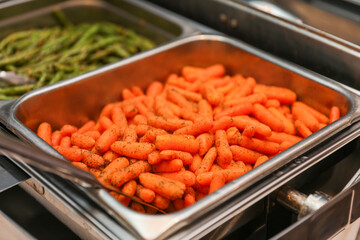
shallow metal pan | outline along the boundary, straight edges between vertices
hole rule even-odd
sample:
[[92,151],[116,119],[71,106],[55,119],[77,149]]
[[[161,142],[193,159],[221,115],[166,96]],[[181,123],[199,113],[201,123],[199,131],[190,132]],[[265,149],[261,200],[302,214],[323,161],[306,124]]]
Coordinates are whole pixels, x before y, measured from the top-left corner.
[[331,80],[300,67],[272,56],[243,43],[227,37],[218,35],[198,35],[180,39],[138,55],[63,82],[28,93],[19,99],[1,104],[0,109],[1,118],[8,128],[21,138],[47,152],[59,156],[55,150],[36,136],[34,132],[41,121],[50,122],[56,129],[65,123],[73,124],[79,126],[87,120],[97,118],[101,109],[106,103],[120,99],[120,91],[125,87],[136,85],[144,87],[154,80],[164,80],[169,73],[180,71],[181,67],[187,64],[201,66],[207,66],[211,64],[220,63],[224,64],[229,74],[241,73],[246,76],[252,76],[260,83],[282,86],[287,87],[297,92],[299,99],[327,113],[332,105],[338,105],[344,115],[337,121],[320,130],[309,137],[271,159],[262,165],[228,184],[222,188],[193,205],[181,211],[166,215],[149,216],[137,213],[121,205],[105,191],[87,191],[89,195],[105,208],[111,211],[112,216],[118,219],[134,237],[145,238],[165,238],[185,226],[195,224],[198,219],[205,216],[210,210],[225,208],[224,203],[250,186],[301,155],[357,121],[360,115],[359,103],[360,99],[357,91],[345,87]]

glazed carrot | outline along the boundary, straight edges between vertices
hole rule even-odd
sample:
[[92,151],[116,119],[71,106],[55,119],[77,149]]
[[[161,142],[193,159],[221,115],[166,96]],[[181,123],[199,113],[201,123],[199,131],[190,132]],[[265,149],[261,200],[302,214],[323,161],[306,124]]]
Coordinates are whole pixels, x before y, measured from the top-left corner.
[[248,115],[252,113],[253,109],[253,105],[249,103],[243,103],[232,107],[228,108],[219,113],[214,116],[214,119],[217,120],[225,116],[230,116],[230,117],[242,115]]
[[261,123],[255,119],[251,118],[247,116],[237,116],[232,118],[232,126],[236,127],[243,130],[244,129],[249,125],[253,125],[255,128],[255,133],[261,136],[266,137],[270,136],[272,132],[270,127],[266,125]]
[[62,135],[60,131],[57,130],[53,132],[51,136],[51,144],[49,145],[56,146],[60,145],[60,140],[61,142]]
[[119,155],[119,154],[116,153],[110,150],[106,152],[105,152],[102,157],[103,157],[106,163],[106,165],[107,165],[120,156]]
[[160,152],[158,151],[155,151],[151,152],[148,156],[148,163],[152,165],[156,164],[161,162],[163,160],[160,157]]
[[86,131],[88,132],[84,132],[83,135],[88,136],[95,140],[96,141],[101,135],[99,131]]
[[182,160],[178,159],[174,159],[174,160],[165,161],[152,165],[152,172],[159,173],[168,173],[180,171],[183,166],[183,164]]
[[268,160],[269,158],[266,156],[262,156],[260,157],[256,160],[256,161],[254,165],[254,168],[257,167]]
[[171,119],[171,118],[175,118],[175,115],[169,106],[168,103],[165,98],[161,96],[157,96],[156,98],[155,96],[155,106],[154,104],[155,111],[157,114],[158,115],[163,116],[163,117]]
[[305,138],[311,135],[312,133],[310,129],[300,120],[296,120],[294,124],[295,126],[295,127],[302,137]]
[[72,125],[67,124],[63,126],[60,131],[62,132],[60,133],[64,136],[70,136],[77,131],[77,128],[76,127]]
[[210,183],[209,194],[210,194],[217,190],[226,184],[226,179],[224,175],[221,171],[216,171],[218,172],[214,172],[213,175],[212,179]]
[[71,162],[74,166],[86,171],[89,171],[89,169],[86,164],[85,164],[81,162]]
[[215,144],[218,156],[219,156],[217,162],[221,167],[225,167],[230,164],[232,157],[233,157],[231,152],[230,149],[229,144],[227,140],[227,136],[225,131],[223,130],[217,130],[215,134]]
[[62,155],[66,158],[71,161],[76,162],[82,161],[83,157],[83,150],[81,149],[68,147],[56,146],[55,149]]
[[296,134],[296,130],[294,125],[293,122],[283,115],[279,109],[272,107],[271,106],[268,110],[277,118],[283,122],[284,126],[284,132],[289,134],[294,135]]
[[129,160],[123,157],[121,157],[115,159],[108,164],[101,173],[102,174],[98,177],[104,181],[110,181],[112,174],[128,166],[129,166]]
[[340,109],[336,106],[332,106],[330,110],[329,123],[331,123],[339,119],[340,117]]
[[139,203],[135,202],[132,202],[130,206],[131,209],[139,213],[146,213],[144,206]]
[[202,133],[204,134],[200,134],[196,139],[198,141],[199,145],[199,149],[198,153],[202,156],[209,150],[214,143],[214,135],[210,133]]
[[131,118],[137,115],[138,113],[138,111],[136,107],[135,108],[135,104],[130,103],[122,105],[122,110],[124,114],[127,118]]
[[124,128],[128,126],[126,117],[124,113],[120,107],[115,107],[112,109],[111,116],[112,122],[117,125],[121,128]]
[[295,120],[299,120],[305,124],[307,128],[308,128],[313,132],[317,131],[319,128],[319,122],[315,116],[309,111],[307,109],[302,103],[298,102],[294,102],[292,106],[292,113],[294,117]]
[[229,128],[233,125],[233,119],[229,116],[225,116],[221,118],[214,121],[213,128],[212,127],[211,132],[215,133],[218,130],[225,130]]
[[128,88],[124,88],[126,89],[123,89],[122,94],[122,98],[125,100],[135,98],[135,96]]
[[120,187],[121,186],[125,183],[131,180],[136,178],[141,174],[145,172],[149,172],[151,170],[151,166],[145,161],[138,161],[126,167],[121,169],[113,174],[111,178],[111,184],[116,187]]
[[158,175],[171,179],[177,181],[184,183],[186,187],[189,187],[194,185],[196,181],[196,177],[194,173],[190,171],[186,170],[185,171],[181,171],[168,173],[158,173]]
[[176,130],[186,126],[188,126],[192,124],[192,122],[190,121],[179,119],[169,119],[162,117],[157,116],[153,116],[148,118],[148,124],[153,127],[163,129],[167,131],[176,131]]
[[95,143],[95,147],[97,150],[98,151],[102,153],[108,151],[110,148],[111,144],[112,144],[120,137],[121,131],[119,127],[115,124],[112,125],[112,126],[102,133],[102,134],[99,138]]
[[100,113],[100,116],[98,117],[104,116],[110,118],[111,116],[111,112],[113,108],[115,105],[112,103],[108,103],[110,104],[106,104],[102,109]]
[[282,132],[284,129],[284,125],[282,121],[277,118],[266,108],[263,105],[259,104],[254,104],[252,115],[258,120],[268,126],[273,130],[275,131]]
[[164,150],[159,153],[160,154],[159,157],[163,160],[168,160],[179,159],[183,161],[184,165],[188,165],[192,163],[193,159],[192,155],[190,153],[186,152],[179,151],[173,150]]
[[89,167],[94,168],[98,168],[103,166],[105,162],[105,160],[100,156],[90,151],[86,150],[83,149],[82,152],[83,158],[82,162],[84,163]]
[[266,101],[265,106],[267,108],[272,108],[270,107],[275,108],[279,108],[280,106],[281,105],[279,100],[275,99],[270,99]]
[[212,107],[208,101],[204,99],[203,99],[198,102],[199,114],[201,116],[205,118],[205,119],[209,119],[213,120],[213,112]]
[[98,121],[100,125],[102,128],[102,129],[106,130],[112,126],[113,124],[112,120],[109,118],[105,116],[101,116]]
[[158,194],[156,194],[153,203],[155,206],[161,209],[167,209],[169,207],[170,201],[169,199],[165,198]]
[[266,103],[267,99],[266,95],[263,93],[256,93],[243,97],[231,98],[225,101],[225,105],[231,107],[231,106],[235,106],[240,104],[247,103],[253,104],[258,103],[262,104]]
[[184,206],[186,207],[190,206],[196,202],[196,195],[195,190],[191,187],[187,187],[184,193]]
[[263,155],[259,153],[242,147],[234,145],[233,145],[229,147],[231,151],[233,156],[233,160],[236,161],[241,161],[245,163],[247,163],[254,164],[259,157],[263,156]]
[[212,105],[215,106],[219,105],[223,97],[214,87],[206,84],[205,84],[200,88],[200,92],[205,99]]
[[302,102],[299,101],[295,103],[295,104],[305,109],[309,112],[321,123],[329,124],[329,118],[325,115],[318,111],[312,107]]
[[150,203],[154,201],[155,197],[155,192],[138,184],[136,190],[136,195],[141,199],[146,202]]
[[157,96],[162,92],[163,88],[163,84],[161,82],[157,81],[154,81],[147,87],[146,94],[149,97],[155,97]]
[[209,150],[205,155],[201,162],[200,166],[199,167],[195,173],[197,175],[202,174],[200,173],[208,172],[213,164],[215,160],[218,155],[217,149],[214,147],[213,147],[209,149]]
[[147,125],[147,118],[145,116],[138,114],[133,118],[133,120],[134,124],[138,125],[142,124],[143,125]]
[[261,90],[259,87],[259,85],[256,85],[254,91],[255,92],[264,92],[268,99],[276,99],[282,104],[291,104],[296,101],[297,95],[296,97],[296,93],[291,90],[287,88],[280,87],[274,86],[265,86],[265,89],[263,85]]
[[208,119],[198,119],[198,120],[194,122],[194,124],[178,129],[177,130],[173,132],[173,134],[178,135],[190,135],[197,136],[203,133],[205,133],[209,131],[213,128],[213,121]]
[[242,135],[243,133],[243,136],[250,138],[252,138],[255,134],[255,127],[253,125],[249,125],[245,127],[245,130],[244,128]]
[[170,89],[169,91],[168,89],[167,99],[182,108],[187,109],[187,110],[196,112],[196,108],[183,96],[179,93],[175,91]]
[[143,173],[139,175],[139,177],[140,183],[145,187],[146,187],[152,190],[162,196],[171,200],[182,198],[183,195],[186,187],[183,183],[176,181],[157,175],[150,173]]
[[83,126],[78,129],[77,133],[83,134],[84,133],[93,129],[95,125],[95,122],[92,120],[90,120],[86,122]]
[[196,172],[200,166],[201,165],[202,159],[199,155],[200,154],[196,154],[193,156],[193,160],[192,163],[189,167],[189,168],[192,172]]
[[199,149],[199,144],[195,139],[190,137],[191,136],[183,135],[172,135],[169,134],[165,135],[161,135],[156,137],[155,144],[157,149],[162,150],[175,150],[193,153],[196,153]]
[[137,136],[136,131],[135,129],[130,127],[126,127],[124,131],[123,141],[128,142],[136,142],[137,140]]
[[71,146],[71,140],[69,136],[64,136],[66,137],[62,137],[60,141],[60,145],[61,147],[65,147],[70,148]]
[[[124,184],[124,186],[122,188],[122,192],[130,196],[134,196],[136,192],[136,189],[137,185],[136,181],[132,180]],[[123,204],[124,206],[128,206],[131,201],[131,199],[122,195],[121,195],[119,196],[118,196],[117,200]]]
[[155,145],[150,143],[129,142],[119,141],[115,141],[111,146],[111,150],[121,155],[126,156],[131,158],[140,159],[144,160],[147,159],[149,154],[155,150]]

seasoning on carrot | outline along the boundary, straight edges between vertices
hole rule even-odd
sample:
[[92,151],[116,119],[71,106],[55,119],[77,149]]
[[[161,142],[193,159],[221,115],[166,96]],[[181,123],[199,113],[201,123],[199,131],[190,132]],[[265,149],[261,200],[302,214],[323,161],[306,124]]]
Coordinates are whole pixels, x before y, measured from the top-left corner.
[[186,135],[172,135],[168,134],[166,135],[161,135],[156,137],[155,144],[157,149],[162,150],[175,150],[193,153],[197,152],[199,149],[199,144],[195,139],[190,137]]
[[185,171],[181,171],[168,173],[158,173],[158,175],[171,179],[177,181],[184,183],[186,186],[187,187],[193,186],[194,185],[196,181],[196,177],[194,173],[190,171],[186,170]]
[[147,159],[149,154],[155,150],[155,145],[150,143],[129,142],[119,141],[115,141],[111,146],[111,150],[121,155],[132,158],[145,160],[146,159]]
[[112,126],[102,133],[102,134],[99,138],[95,143],[95,147],[98,151],[102,153],[108,151],[110,148],[111,144],[112,144],[117,140],[119,139],[121,133],[121,129],[115,124],[112,125]]
[[229,144],[227,140],[227,136],[225,131],[223,130],[217,130],[215,134],[215,144],[218,156],[218,160],[217,162],[220,166],[225,167],[230,164],[232,157],[233,159],[232,153],[230,150]]
[[151,170],[151,166],[145,161],[138,161],[126,167],[121,169],[113,174],[111,178],[111,184],[116,187],[120,187],[121,186],[125,183],[129,181],[138,177],[139,177],[139,175],[143,173],[148,172]]

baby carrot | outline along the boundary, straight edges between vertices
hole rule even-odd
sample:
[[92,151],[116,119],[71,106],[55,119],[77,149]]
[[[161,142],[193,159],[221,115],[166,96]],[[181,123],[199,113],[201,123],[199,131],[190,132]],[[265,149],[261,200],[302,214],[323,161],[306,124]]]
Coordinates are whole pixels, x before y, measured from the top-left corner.
[[71,144],[75,146],[77,146],[81,148],[87,149],[91,149],[94,145],[95,144],[95,140],[89,136],[87,136],[83,134],[77,133],[73,133],[71,137]]
[[107,165],[120,156],[119,155],[119,154],[116,153],[110,150],[106,152],[103,155],[104,161],[105,159],[106,165]]
[[[242,168],[234,168],[228,169],[218,170],[218,172],[223,172],[221,173],[225,176],[226,182],[229,182],[241,176],[247,172],[247,171],[246,167]],[[197,183],[199,183],[201,185],[210,185],[211,181],[213,177],[214,172],[205,172],[201,174],[197,175],[196,180],[197,178]]]
[[151,171],[151,166],[145,161],[138,161],[126,167],[121,169],[113,174],[111,178],[111,184],[116,187],[120,187],[121,186],[125,183],[131,180],[137,178],[140,174]]
[[336,106],[332,106],[330,110],[329,123],[331,123],[339,119],[340,117],[340,109]]
[[302,102],[298,101],[295,104],[305,109],[309,112],[321,123],[329,124],[329,118],[325,115],[320,112],[312,107]]
[[247,163],[254,164],[259,157],[263,156],[263,155],[257,152],[235,145],[233,145],[229,147],[232,153],[234,162],[235,161],[241,161],[245,163]]
[[142,124],[138,124],[140,125],[137,125],[135,130],[136,130],[137,135],[142,135],[146,134],[146,132],[150,130],[151,129],[152,129],[154,128],[148,125]]
[[54,131],[51,136],[51,144],[49,145],[56,146],[60,145],[60,143],[62,136],[61,132],[58,130],[56,131]]
[[218,130],[225,130],[229,128],[233,125],[233,119],[229,116],[223,116],[225,117],[221,117],[221,118],[214,121],[213,128],[212,127],[211,132],[215,133]]
[[138,184],[136,190],[136,195],[141,199],[146,202],[150,203],[154,201],[155,197],[155,192]]
[[205,99],[212,105],[215,106],[219,105],[223,97],[214,87],[210,85],[205,84],[201,87],[200,92]]
[[275,131],[282,132],[284,129],[284,125],[282,121],[277,118],[266,108],[263,105],[259,104],[254,104],[252,115],[258,120],[268,126],[273,130]]
[[128,159],[127,159],[123,157],[119,157],[121,158],[117,158],[110,162],[104,169],[99,177],[101,179],[104,181],[110,181],[112,174],[130,165]]
[[199,152],[198,150],[199,155],[203,156],[211,147],[214,143],[214,135],[210,133],[202,133],[204,134],[200,134],[196,139],[198,141],[199,145]]
[[281,104],[291,104],[296,101],[297,95],[296,97],[296,93],[291,90],[287,88],[280,87],[274,86],[266,86],[261,89],[256,87],[258,87],[258,85],[257,84],[254,91],[257,92],[264,92],[268,99],[275,99],[279,100]]
[[238,142],[240,142],[242,138],[241,134],[237,128],[235,127],[232,127],[228,128],[226,132],[227,134],[227,139],[230,145],[236,145],[240,143]]
[[208,101],[204,99],[203,99],[198,102],[199,114],[201,116],[205,118],[205,119],[209,119],[213,120],[213,112],[212,107]]
[[231,106],[235,106],[240,104],[247,103],[253,104],[258,103],[262,104],[266,103],[267,99],[266,95],[263,93],[256,93],[243,97],[232,98],[225,101],[225,105],[231,107]]
[[83,134],[84,133],[93,129],[95,125],[95,122],[92,120],[90,120],[86,122],[83,126],[78,129],[77,133]]
[[198,119],[198,120],[194,122],[194,124],[178,129],[177,130],[173,132],[173,134],[178,135],[191,135],[196,136],[209,131],[213,128],[213,121],[209,119]]
[[136,107],[135,108],[135,104],[131,103],[127,103],[127,104],[122,105],[122,110],[124,114],[127,118],[131,118],[138,114],[138,111]]
[[108,103],[110,104],[106,104],[103,108],[100,113],[100,116],[98,117],[105,116],[109,118],[111,117],[111,112],[115,105],[112,103]]
[[155,145],[150,143],[129,142],[119,141],[115,141],[111,146],[111,150],[121,155],[123,155],[131,158],[140,159],[144,160],[147,159],[149,154],[155,150]]
[[198,80],[198,74],[202,72],[203,70],[203,68],[191,66],[184,66],[183,68],[182,66],[181,72],[182,76],[188,81],[190,82],[194,82],[194,81]]
[[109,128],[113,125],[113,123],[111,119],[105,116],[101,116],[98,121],[100,125],[102,128],[103,129],[105,130]]
[[196,195],[195,190],[191,187],[187,187],[184,193],[184,206],[186,207],[190,206],[195,203],[196,199]]
[[[190,120],[190,121],[194,122],[200,119],[204,119],[206,118],[204,118],[199,114],[194,112],[188,111],[185,110],[187,109],[182,109],[181,113],[181,117],[186,120]],[[209,120],[211,119],[206,119],[208,120]]]
[[288,141],[294,144],[302,140],[303,138],[296,136],[285,133],[281,133],[275,132],[273,131],[271,135],[266,138],[266,140],[277,143],[281,144],[282,142],[287,141]]
[[189,165],[189,169],[193,172],[196,172],[200,166],[202,161],[202,158],[198,155],[200,154],[196,154],[193,156],[193,160],[190,166]]
[[186,90],[174,87],[169,88],[170,91],[175,91],[179,93],[184,96],[187,100],[194,102],[198,102],[203,99],[202,98],[201,94],[196,93],[191,91]]
[[60,145],[61,147],[65,147],[70,148],[71,146],[71,140],[69,136],[64,136],[66,137],[62,137],[60,141]]
[[242,135],[243,133],[243,136],[250,138],[252,138],[255,134],[255,127],[253,125],[249,125],[245,127],[245,130],[244,128]]
[[217,190],[226,184],[226,179],[223,173],[224,172],[218,171],[213,173],[213,177],[210,183],[209,194],[210,194]]
[[159,157],[163,160],[168,160],[179,159],[183,161],[184,165],[188,165],[192,163],[193,158],[191,154],[187,152],[178,151],[174,150],[164,150],[159,153],[160,154]]
[[175,118],[175,115],[168,104],[168,103],[165,98],[161,96],[157,96],[156,98],[155,96],[155,106],[154,104],[155,111],[157,114],[163,117],[171,119],[171,118]]
[[213,148],[210,148],[208,152],[207,152],[202,160],[200,165],[198,169],[196,170],[195,174],[198,175],[205,172],[208,172],[213,164],[215,160],[218,155],[217,149],[215,147],[211,147]]
[[158,173],[158,175],[171,179],[177,181],[184,183],[186,187],[189,187],[194,185],[196,181],[196,177],[194,173],[190,171],[186,170],[185,171],[181,171],[168,173]]
[[253,109],[253,105],[249,103],[243,103],[232,107],[228,108],[219,113],[214,116],[214,119],[217,120],[225,116],[230,116],[230,117],[242,115],[248,115],[252,113]]
[[128,88],[124,88],[126,89],[123,89],[122,94],[122,98],[125,100],[131,99],[136,97],[135,96]]
[[52,131],[51,126],[50,124],[46,122],[42,122],[39,126],[37,131],[37,135],[48,144],[51,145],[51,137]]
[[139,203],[135,202],[131,202],[130,208],[135,211],[139,213],[143,213],[142,214],[146,213],[144,206]]
[[83,133],[83,135],[88,136],[95,140],[96,141],[101,135],[99,131],[95,131],[96,130],[92,131],[88,131]]
[[78,148],[64,147],[60,146],[56,146],[55,149],[62,155],[66,158],[71,161],[77,162],[82,161],[83,157],[83,150]]
[[186,188],[184,184],[178,181],[176,181],[157,175],[150,173],[143,173],[139,175],[139,177],[140,183],[145,187],[146,187],[152,190],[162,196],[171,200],[182,198],[183,195]]
[[172,135],[168,134],[166,135],[160,135],[156,137],[155,144],[157,149],[162,150],[175,150],[193,153],[197,152],[199,149],[199,143],[193,138],[189,136],[185,135]]
[[102,153],[108,151],[110,148],[111,144],[113,144],[119,138],[121,133],[121,129],[115,124],[112,125],[112,126],[102,133],[102,134],[99,138],[95,143],[95,147],[97,150],[98,151]]
[[89,169],[86,164],[85,164],[81,162],[71,162],[74,166],[86,171],[89,171]]
[[157,116],[153,116],[148,118],[148,124],[153,127],[163,129],[167,131],[176,131],[176,130],[192,124],[192,122],[190,121],[185,120],[181,119],[168,119],[163,117]]
[[141,88],[137,86],[133,86],[132,88],[131,86],[131,92],[136,96],[140,96],[144,95],[144,93],[141,89]]
[[86,150],[83,149],[82,152],[83,158],[82,162],[86,164],[89,167],[94,168],[98,168],[103,166],[105,162],[103,158],[100,156],[90,151]]
[[167,173],[176,172],[180,171],[183,166],[183,162],[179,159],[175,159],[173,160],[165,161],[152,165],[152,172],[159,173]]
[[264,104],[266,108],[271,108],[269,107],[275,108],[279,108],[281,104],[280,104],[279,100],[275,99],[270,99],[268,100],[267,100],[265,104]]
[[170,201],[169,199],[165,198],[158,194],[156,194],[153,203],[155,206],[161,209],[167,209],[169,207]]
[[256,160],[256,161],[254,165],[254,168],[257,167],[268,160],[269,158],[266,156],[262,156],[260,157]]
[[272,131],[270,127],[264,124],[263,124],[256,120],[247,116],[237,116],[232,118],[232,126],[236,127],[239,129],[244,129],[249,125],[253,125],[255,128],[255,133],[261,136],[266,137],[270,136]]
[[121,128],[124,128],[128,126],[126,117],[124,113],[120,107],[115,107],[112,109],[111,116],[112,122],[117,125]]
[[163,84],[161,82],[157,81],[154,81],[147,87],[146,94],[149,97],[155,97],[157,96],[162,92],[163,88]]
[[[134,196],[136,192],[136,189],[137,185],[136,181],[132,180],[124,184],[124,186],[122,188],[122,192],[130,196]],[[123,204],[124,206],[128,206],[131,201],[131,199],[122,195],[121,195],[119,196],[118,196],[117,200]]]
[[175,116],[180,117],[181,115],[182,110],[181,109],[179,106],[171,102],[167,101],[167,104],[168,106],[171,110]]
[[290,134],[295,135],[296,133],[295,127],[292,121],[286,117],[284,116],[286,115],[282,114],[280,110],[276,108],[272,107],[271,106],[268,110],[277,118],[283,122],[284,126],[284,132]]
[[135,105],[139,113],[144,116],[148,118],[154,115],[154,113],[146,106],[141,102],[136,102]]
[[124,131],[123,141],[128,142],[136,142],[137,140],[137,136],[136,131],[135,129],[130,127],[126,127]]
[[295,124],[295,127],[302,137],[305,138],[311,135],[312,133],[310,129],[300,120],[296,120],[294,124]]
[[167,99],[174,103],[180,107],[186,109],[190,111],[192,111],[196,112],[196,108],[183,96],[179,93],[175,91],[170,89],[169,91],[168,89]]
[[227,140],[227,136],[225,131],[223,130],[217,130],[215,134],[215,144],[218,156],[219,156],[218,159],[217,163],[222,167],[225,167],[230,164],[232,157],[233,157],[231,152],[230,149],[229,144]]
[[294,102],[292,106],[292,113],[293,115],[296,120],[300,120],[302,122],[313,132],[317,131],[319,128],[319,122],[315,116],[309,111],[307,109],[302,103],[298,102]]
[[70,136],[77,131],[77,128],[76,127],[72,125],[67,124],[63,126],[60,131],[61,131],[62,135],[65,136]]
[[146,125],[147,125],[147,118],[145,116],[138,114],[136,115],[135,115],[133,119],[133,123],[136,125],[141,125],[139,124]]
[[191,83],[187,81],[182,77],[180,77],[176,74],[170,74],[167,79],[166,82],[167,85],[170,85],[178,87],[184,89],[190,88],[191,87]]
[[262,140],[255,138],[249,138],[243,135],[242,137],[238,139],[238,143],[237,144],[242,147],[261,153],[271,155],[276,154],[280,151],[280,147],[278,143]]
[[156,137],[160,135],[164,135],[168,134],[165,130],[161,129],[153,128],[149,130],[148,130],[140,141],[140,142],[144,142],[153,143],[155,141]]
[[152,165],[156,164],[161,162],[163,160],[160,157],[160,152],[158,151],[155,151],[151,152],[148,156],[148,163]]

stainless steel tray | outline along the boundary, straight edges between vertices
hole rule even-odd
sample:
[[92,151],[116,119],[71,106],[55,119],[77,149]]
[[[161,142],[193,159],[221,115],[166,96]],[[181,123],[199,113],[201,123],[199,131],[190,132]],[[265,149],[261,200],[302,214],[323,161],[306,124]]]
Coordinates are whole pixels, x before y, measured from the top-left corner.
[[54,149],[38,138],[34,132],[40,122],[48,120],[55,128],[67,123],[79,126],[89,119],[96,119],[102,107],[109,102],[119,100],[120,96],[119,92],[125,87],[136,85],[144,87],[154,80],[164,79],[171,72],[179,72],[182,66],[187,64],[202,66],[223,62],[229,74],[241,73],[245,75],[252,76],[260,83],[276,85],[290,88],[297,92],[299,99],[327,113],[332,105],[337,105],[345,115],[335,122],[322,129],[253,170],[228,184],[222,188],[193,205],[181,211],[165,215],[150,216],[137,213],[121,205],[104,190],[98,191],[86,191],[88,195],[109,211],[112,216],[119,220],[134,237],[151,239],[158,238],[165,238],[182,228],[196,223],[198,219],[215,209],[227,208],[225,202],[281,167],[299,157],[306,152],[357,121],[359,117],[359,104],[360,98],[358,92],[312,72],[258,50],[246,44],[224,36],[216,35],[198,35],[180,39],[146,52],[66,81],[31,92],[16,100],[1,103],[0,114],[2,121],[19,137],[43,150],[55,155],[59,155]]

